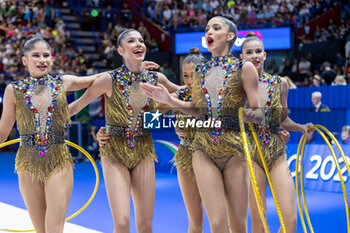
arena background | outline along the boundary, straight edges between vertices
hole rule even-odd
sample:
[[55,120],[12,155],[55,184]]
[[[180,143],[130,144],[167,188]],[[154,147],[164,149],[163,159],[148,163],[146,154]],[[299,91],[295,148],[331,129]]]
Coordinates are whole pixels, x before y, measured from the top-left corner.
[[[205,57],[211,58],[202,41],[206,22],[212,16],[227,13],[232,15],[238,27],[238,39],[233,49],[233,55],[239,56],[240,46],[247,32],[254,31],[263,41],[268,55],[264,65],[267,72],[285,77],[289,80],[290,89],[288,99],[290,117],[298,123],[314,122],[325,126],[338,137],[344,151],[350,162],[350,139],[341,139],[342,126],[350,125],[350,5],[349,1],[277,0],[252,1],[182,0],[128,0],[122,1],[114,0],[22,1],[0,1],[0,107],[2,111],[3,90],[11,81],[21,79],[27,74],[21,63],[21,49],[25,40],[31,35],[39,34],[52,44],[55,59],[52,73],[87,75],[116,68],[123,63],[116,51],[116,39],[123,27],[138,29],[145,39],[148,50],[146,60],[157,62],[161,66],[159,70],[165,74],[172,82],[182,84],[180,68],[183,60],[191,47],[199,47]],[[308,139],[304,161],[304,170],[306,199],[315,232],[346,232],[346,217],[344,203],[339,180],[330,152],[321,137],[316,133]],[[156,164],[156,200],[154,222],[154,232],[178,233],[187,232],[187,216],[176,177],[176,169],[170,161],[176,151],[179,141],[172,128],[153,132],[158,160]],[[0,228],[23,229],[31,227],[18,187],[17,175],[13,173],[16,145],[1,149],[0,159]],[[104,125],[104,100],[102,96],[87,107],[74,118],[71,127],[67,129],[67,139],[73,141],[89,151],[98,162],[98,148],[93,136],[99,128]],[[112,232],[113,226],[102,176],[101,183],[95,199],[85,211],[67,224],[65,232]],[[72,149],[76,164],[75,175],[75,184],[69,214],[75,212],[88,198],[92,190],[94,182],[93,170],[82,154]],[[291,172],[295,176],[295,156],[301,133],[291,133],[287,151]],[[322,102],[330,108],[330,112],[312,112],[311,93],[319,90],[322,94]],[[272,232],[276,232],[279,225],[271,194],[267,194],[268,207],[267,214]],[[349,176],[345,169],[343,161],[339,160],[348,193],[350,189]],[[84,92],[67,93],[69,102],[73,101]],[[19,137],[15,128],[10,135],[9,140]],[[131,232],[136,232],[133,215],[131,221]],[[209,232],[208,222],[205,218],[204,232]],[[299,217],[297,232],[303,232]],[[251,228],[249,219],[249,233]]]

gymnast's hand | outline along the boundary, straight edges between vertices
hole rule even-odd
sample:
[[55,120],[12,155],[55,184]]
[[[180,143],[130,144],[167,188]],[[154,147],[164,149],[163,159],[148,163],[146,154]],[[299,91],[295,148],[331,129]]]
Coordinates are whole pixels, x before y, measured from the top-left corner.
[[143,62],[142,63],[142,68],[145,70],[151,70],[158,69],[160,67],[157,63],[150,61],[145,61]]
[[105,127],[101,127],[97,133],[97,139],[99,143],[100,148],[101,147],[104,146],[111,137],[111,135],[107,133],[105,133]]
[[313,131],[315,130],[311,129],[314,125],[312,123],[309,123],[302,125],[303,131],[303,133],[305,133],[309,134],[315,132]]
[[256,114],[259,112],[256,112],[260,110],[259,109],[253,110],[250,108],[246,109],[245,108],[243,112],[244,116],[243,114],[243,119],[245,123],[257,123],[261,122],[262,119]]
[[284,144],[287,144],[290,138],[290,133],[288,131],[284,130],[280,131],[279,130],[278,134],[280,138]]
[[144,90],[144,95],[145,95],[151,98],[160,103],[166,104],[170,102],[171,101],[171,97],[168,91],[162,84],[158,83],[157,86],[154,86],[147,83],[140,83],[140,88]]
[[187,133],[183,130],[177,127],[175,129],[176,134],[178,135],[179,139],[184,139],[187,135]]

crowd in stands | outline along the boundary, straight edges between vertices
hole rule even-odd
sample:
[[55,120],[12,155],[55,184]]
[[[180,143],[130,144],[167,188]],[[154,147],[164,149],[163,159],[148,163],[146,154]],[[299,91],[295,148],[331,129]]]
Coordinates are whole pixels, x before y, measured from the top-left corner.
[[[53,49],[54,63],[52,73],[68,73],[91,74],[96,72],[92,60],[88,54],[74,44],[63,20],[61,20],[59,8],[52,7],[49,0],[29,1],[21,1],[11,0],[2,2],[0,8],[0,87],[4,86],[8,81],[14,78],[11,73],[21,73],[25,72],[21,62],[21,52],[24,41],[31,35],[40,35],[49,41]],[[225,1],[211,0],[144,0],[144,7],[149,17],[167,29],[194,28],[204,28],[207,19],[215,15],[228,13],[233,16],[239,27],[245,27],[247,23],[251,26],[277,26],[285,24],[292,24],[296,26],[307,22],[312,18],[335,6],[338,1],[326,0],[321,1],[305,0],[271,0],[259,1],[229,0]],[[274,59],[270,59],[265,68],[268,72],[290,77],[298,86],[317,85],[329,85],[350,83],[350,61],[349,54],[344,55],[337,53],[334,63],[314,64],[311,54],[294,60],[284,59],[282,67]],[[159,51],[158,45],[143,23],[132,20],[132,13],[126,2],[119,2],[118,12],[108,4],[114,1],[110,1],[102,10],[103,17],[106,24],[105,29],[101,36],[101,46],[100,50],[101,59],[106,60],[106,65],[110,66],[117,55],[116,41],[123,27],[135,28],[141,33],[145,40],[148,51]],[[330,19],[327,27],[322,28],[316,27],[315,31],[298,38],[301,44],[339,39],[345,41],[350,41],[350,21],[346,20],[349,13],[345,12],[343,19],[339,25],[335,24]],[[171,76],[175,76],[175,72],[165,63],[162,68]],[[329,67],[332,73],[331,78],[324,78],[323,72]],[[96,5],[99,1],[85,1],[86,5]],[[121,20],[114,20],[119,12]],[[1,73],[6,72],[11,74],[5,76]]]
[[273,59],[271,59],[266,68],[266,72],[277,74],[291,78],[294,83],[298,86],[310,86],[333,85],[343,85],[350,84],[350,56],[346,59],[339,53],[337,53],[337,58],[334,64],[329,63],[331,62],[326,62],[317,65],[312,62],[312,60],[307,57],[302,57],[301,60],[294,59],[292,63],[289,59],[285,59],[282,66],[278,67]]
[[[317,16],[340,4],[340,2],[328,0],[321,1],[307,0],[269,0],[261,1],[229,0],[225,1],[211,0],[168,0],[164,1],[156,0],[144,0],[144,8],[149,18],[171,32],[188,30],[192,31],[197,30],[203,30],[208,19],[216,15],[223,15],[228,14],[232,16],[237,24],[238,28],[265,27],[292,26],[295,28],[308,22]],[[350,63],[349,54],[345,53],[345,57],[340,52],[335,52],[336,59],[331,63],[327,62],[319,64],[314,63],[311,52],[306,56],[294,60],[284,59],[283,64],[279,66],[274,59],[270,59],[265,68],[268,72],[284,76],[288,76],[297,86],[322,85],[338,85],[350,83]],[[350,40],[350,21],[346,19],[349,12],[345,9],[349,4],[342,1],[342,20],[340,24],[336,24],[330,19],[327,27],[316,27],[314,31],[307,30],[307,25],[304,35],[298,38],[300,45],[304,44],[334,40],[339,40],[344,44]]]
[[[305,34],[299,38],[299,49],[304,45],[302,44],[315,43],[329,41],[336,41],[339,45],[339,51],[329,51],[334,58],[331,62],[327,61],[320,64],[315,63],[315,59],[313,58],[313,54],[309,52],[306,56],[303,56],[299,59],[295,58],[292,63],[289,59],[284,60],[284,65],[280,67],[279,72],[281,75],[285,75],[289,77],[299,86],[309,86],[332,85],[344,85],[350,83],[350,20],[346,19],[342,20],[339,25],[334,24],[332,20],[330,19],[327,27],[322,28],[320,29],[317,25],[313,36]],[[272,60],[268,66],[268,70],[272,71],[276,71],[278,68]]]
[[158,0],[144,0],[144,8],[150,18],[165,28],[175,31],[186,28],[190,30],[198,29],[202,30],[207,20],[213,16],[218,15],[228,14],[232,15],[239,28],[252,27],[264,27],[293,25],[296,27],[307,22],[318,15],[337,5],[337,1],[327,0],[316,1],[312,0],[256,0],[252,1],[238,0],[228,0],[224,1],[214,0],[168,0],[164,1]]
[[[335,24],[332,19],[329,19],[328,25],[327,27],[323,27],[317,26],[316,27],[314,31],[307,29],[305,33],[300,37],[297,39],[303,43],[310,43],[327,41],[336,39],[337,40],[350,40],[350,38],[346,38],[349,36],[350,32],[350,20],[342,20],[339,24]],[[307,27],[309,26],[304,26]]]

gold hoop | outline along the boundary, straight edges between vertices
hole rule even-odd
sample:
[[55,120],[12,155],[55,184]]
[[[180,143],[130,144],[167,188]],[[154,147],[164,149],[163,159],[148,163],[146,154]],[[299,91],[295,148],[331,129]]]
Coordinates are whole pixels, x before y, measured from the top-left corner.
[[[94,190],[89,199],[80,209],[70,216],[65,219],[65,221],[68,221],[75,217],[83,211],[91,202],[95,196],[98,188],[99,182],[99,173],[96,164],[94,160],[88,152],[78,145],[72,142],[65,140],[66,144],[71,146],[82,152],[89,160],[93,166],[95,173],[96,178]],[[20,142],[20,139],[14,139],[1,144],[0,143],[0,148],[6,147],[6,146]],[[25,230],[20,230],[4,229],[0,229],[0,231],[11,232],[31,232],[35,231],[35,229]]]
[[[247,137],[245,132],[245,128],[243,120],[243,109],[242,106],[239,110],[239,124],[243,143],[245,155],[246,156],[249,172],[251,177],[251,181],[253,186],[253,190],[257,204],[260,216],[266,233],[270,233],[270,230],[268,226],[266,215],[266,211],[263,206],[256,179],[254,171],[253,165],[248,146]],[[280,207],[275,190],[272,183],[271,177],[262,153],[258,139],[254,130],[252,124],[248,123],[252,133],[255,142],[257,146],[258,150],[265,172],[272,195],[275,202],[276,208],[280,222],[283,233],[286,233],[285,225],[283,219]]]
[[[306,204],[304,189],[303,178],[303,164],[299,162],[299,153],[300,155],[300,161],[303,160],[305,144],[306,144],[306,133],[301,138],[298,147],[296,161],[296,189],[298,202],[299,212],[304,232],[307,233],[307,231],[302,209],[300,198],[299,189],[299,166],[300,168],[300,191],[302,195],[305,214],[311,233],[315,233],[314,232],[311,222]],[[343,159],[347,169],[348,173],[350,174],[349,164],[348,163],[344,153],[339,144],[332,133],[327,129],[323,126],[319,125],[315,125],[310,128],[316,130],[322,137],[326,143],[329,149],[330,150],[338,172],[342,188],[346,210],[347,224],[348,233],[350,233],[350,225],[349,210],[348,199],[344,180],[337,158],[333,149],[330,143],[324,133],[320,129],[324,130],[332,139],[335,143]],[[300,153],[301,148],[301,155]]]

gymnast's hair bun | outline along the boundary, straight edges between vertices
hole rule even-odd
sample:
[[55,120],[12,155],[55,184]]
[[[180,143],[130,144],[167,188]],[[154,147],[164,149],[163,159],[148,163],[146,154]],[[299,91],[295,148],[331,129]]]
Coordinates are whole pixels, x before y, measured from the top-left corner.
[[192,47],[189,52],[189,55],[202,55],[202,54],[199,48],[197,47]]
[[252,37],[256,37],[256,34],[255,33],[251,31],[252,32],[249,32],[246,36],[246,38]]
[[232,15],[230,14],[222,14],[221,17],[225,18],[230,21],[233,22],[234,22],[234,19]]

